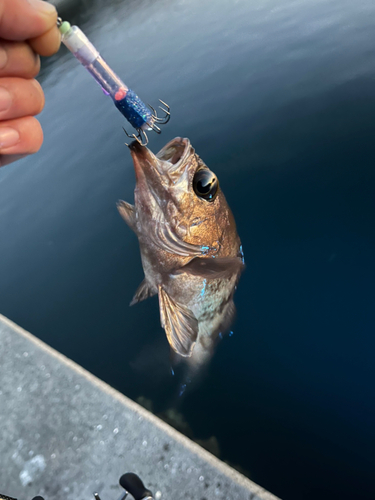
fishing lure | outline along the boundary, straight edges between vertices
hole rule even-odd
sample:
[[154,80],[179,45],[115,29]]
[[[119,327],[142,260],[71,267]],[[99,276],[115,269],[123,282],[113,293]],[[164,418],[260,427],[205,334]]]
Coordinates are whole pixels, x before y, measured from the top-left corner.
[[146,106],[133,90],[128,88],[103,59],[100,54],[79,27],[71,25],[59,17],[57,23],[62,36],[62,41],[78,60],[89,72],[99,84],[102,88],[104,93],[111,97],[116,107],[136,130],[137,134],[130,135],[124,130],[127,136],[134,139],[140,144],[144,146],[148,143],[147,131],[154,131],[160,135],[161,130],[158,125],[166,124],[170,118],[170,108],[166,103],[160,100],[161,104],[165,107],[158,106],[166,115],[160,118],[155,110],[151,105]]

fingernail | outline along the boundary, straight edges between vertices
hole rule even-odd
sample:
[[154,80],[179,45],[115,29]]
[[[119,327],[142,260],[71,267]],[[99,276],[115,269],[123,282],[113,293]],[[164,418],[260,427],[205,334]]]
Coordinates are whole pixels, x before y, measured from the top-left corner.
[[10,93],[9,92],[6,88],[0,86],[0,112],[8,110],[10,107],[12,102],[12,98]]
[[41,0],[28,0],[29,4],[31,5],[40,12],[42,13],[49,14],[56,14],[56,10],[55,6],[45,1]]
[[4,128],[0,128],[0,148],[3,149],[13,146],[19,142],[20,138],[18,131],[12,128],[6,127],[2,127]]

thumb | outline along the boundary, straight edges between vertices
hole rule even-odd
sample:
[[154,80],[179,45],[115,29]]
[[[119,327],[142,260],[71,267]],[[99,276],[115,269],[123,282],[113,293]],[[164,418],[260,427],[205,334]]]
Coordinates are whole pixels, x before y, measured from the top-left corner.
[[26,40],[37,37],[49,30],[56,24],[57,16],[57,11],[53,5],[42,0],[0,0],[0,38],[8,40]]

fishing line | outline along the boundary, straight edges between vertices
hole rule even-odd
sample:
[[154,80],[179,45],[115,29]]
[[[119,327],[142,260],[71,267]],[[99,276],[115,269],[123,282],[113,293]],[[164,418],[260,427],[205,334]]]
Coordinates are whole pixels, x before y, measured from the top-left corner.
[[111,97],[116,107],[135,129],[137,134],[130,134],[124,129],[127,136],[135,140],[143,146],[148,145],[148,137],[146,132],[153,131],[159,134],[161,133],[160,125],[168,123],[170,116],[170,108],[166,103],[160,100],[162,106],[158,106],[163,112],[165,116],[159,117],[156,110],[152,106],[144,104],[135,92],[126,86],[122,81],[103,59],[98,51],[78,26],[71,26],[69,22],[64,21],[58,16],[57,25],[62,37],[62,42],[93,77],[100,86],[105,94]]

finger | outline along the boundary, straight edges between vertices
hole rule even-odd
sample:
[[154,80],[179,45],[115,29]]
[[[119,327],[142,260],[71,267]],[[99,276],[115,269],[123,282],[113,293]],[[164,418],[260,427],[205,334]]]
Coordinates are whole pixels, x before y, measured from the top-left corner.
[[59,49],[61,41],[61,35],[59,29],[55,26],[42,35],[33,39],[29,40],[29,44],[36,53],[42,56],[50,56],[56,53]]
[[0,156],[5,155],[23,155],[37,152],[41,147],[43,140],[43,134],[41,126],[36,118],[28,116],[14,120],[5,121],[0,123]]
[[7,76],[19,76],[25,78],[34,78],[39,73],[40,67],[40,59],[38,55],[37,56],[28,43],[24,42],[9,42],[0,40],[0,77]]
[[39,83],[34,79],[27,80],[20,78],[0,78],[0,121],[8,120],[18,118],[25,116],[33,116],[39,114],[43,109],[45,100],[43,91]]
[[0,3],[0,31],[2,38],[9,40],[25,40],[37,37],[50,30],[56,24],[57,14],[55,7],[47,2],[40,0],[2,0]]

